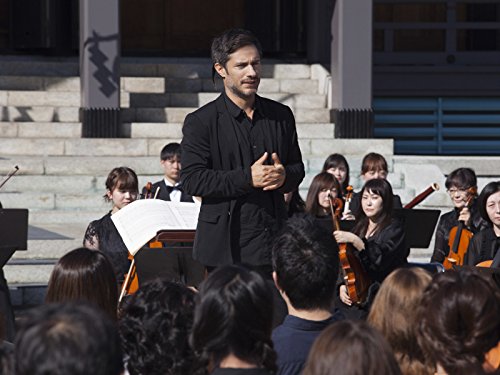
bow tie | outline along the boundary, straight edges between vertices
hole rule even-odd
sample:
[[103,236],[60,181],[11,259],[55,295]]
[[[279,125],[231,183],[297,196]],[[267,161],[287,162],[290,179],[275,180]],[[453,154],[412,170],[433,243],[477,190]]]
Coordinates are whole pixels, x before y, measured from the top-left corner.
[[183,192],[182,191],[181,186],[179,185],[175,185],[177,186],[166,186],[167,190],[167,191],[169,194],[173,192],[175,190]]

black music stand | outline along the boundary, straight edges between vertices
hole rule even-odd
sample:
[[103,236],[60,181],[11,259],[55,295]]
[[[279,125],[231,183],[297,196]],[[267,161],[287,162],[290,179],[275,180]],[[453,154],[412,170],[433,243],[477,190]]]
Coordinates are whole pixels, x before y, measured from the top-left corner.
[[3,267],[11,257],[16,250],[27,250],[28,228],[28,209],[0,209],[0,267]]
[[409,209],[403,209],[394,209],[394,216],[401,219],[403,222],[406,235],[406,243],[409,248],[428,248],[430,244],[436,225],[440,215],[440,210]]
[[3,271],[3,267],[11,257],[16,250],[27,250],[28,226],[28,209],[0,209],[0,310],[3,314],[5,319],[5,336],[6,340],[13,342],[15,335],[15,327],[14,318],[8,286]]
[[158,278],[162,278],[175,281],[178,281],[190,286],[198,286],[204,278],[205,270],[204,266],[192,258],[192,248],[194,240],[195,231],[162,231],[157,235],[155,239],[164,245],[160,248],[154,248],[144,247],[136,253],[134,257],[136,265],[139,283],[141,285],[146,282]]

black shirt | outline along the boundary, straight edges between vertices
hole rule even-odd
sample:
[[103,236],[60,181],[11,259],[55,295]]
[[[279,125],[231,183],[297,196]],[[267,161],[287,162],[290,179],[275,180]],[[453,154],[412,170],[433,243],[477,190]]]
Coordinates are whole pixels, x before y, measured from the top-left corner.
[[213,375],[272,375],[270,374],[272,373],[265,369],[261,368],[252,368],[248,369],[236,368],[217,368],[210,374]]
[[[275,218],[275,210],[272,192],[259,189],[253,189],[250,193],[238,199],[233,218],[233,240],[235,244],[232,249],[239,249],[239,254],[233,254],[234,261],[256,265],[270,265],[270,249],[262,249],[262,244],[269,244],[274,236],[279,230],[283,222],[280,218]],[[261,109],[258,96],[256,98],[253,119],[249,119],[245,112],[224,95],[225,103],[230,114],[235,131],[240,147],[241,157],[245,167],[249,167],[268,150],[273,150],[273,145],[271,140],[273,136],[268,122]],[[271,152],[268,151],[268,158],[266,164],[272,165]],[[283,202],[283,216],[286,216],[284,200]]]

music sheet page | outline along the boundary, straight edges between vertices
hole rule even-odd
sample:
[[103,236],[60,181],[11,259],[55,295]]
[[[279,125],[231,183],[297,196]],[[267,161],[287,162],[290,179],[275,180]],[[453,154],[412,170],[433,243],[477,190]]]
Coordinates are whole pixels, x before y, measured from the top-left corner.
[[113,222],[129,251],[133,256],[143,246],[155,236],[160,230],[196,230],[199,211],[199,205],[185,202],[172,202],[155,199],[143,199],[132,202],[111,216]]

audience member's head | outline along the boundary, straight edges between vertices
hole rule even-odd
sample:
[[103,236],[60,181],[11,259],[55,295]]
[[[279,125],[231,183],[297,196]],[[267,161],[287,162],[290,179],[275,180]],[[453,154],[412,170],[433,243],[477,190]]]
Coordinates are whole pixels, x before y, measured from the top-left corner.
[[262,277],[257,273],[238,266],[225,266],[214,270],[201,285],[199,293],[191,339],[192,347],[210,368],[227,367],[230,360],[234,359],[245,363],[249,366],[262,367],[274,372],[276,368],[276,354],[273,349],[271,338],[273,314],[273,299],[272,292]]
[[120,331],[124,353],[127,359],[127,369],[130,375],[146,374],[151,375],[190,375],[195,372],[197,360],[189,345],[189,335],[193,322],[195,293],[187,287],[178,283],[160,280],[156,280],[142,286],[129,300],[123,310],[120,325]]
[[85,248],[78,248],[69,252],[59,259],[54,268],[50,277],[45,302],[52,303],[78,301],[86,301],[95,305],[107,313],[111,318],[116,319],[118,298],[117,282],[113,268],[106,255],[99,251]]
[[399,375],[401,372],[389,345],[380,333],[363,321],[344,320],[333,324],[324,330],[316,340],[310,352],[306,365],[302,374],[309,375]]
[[416,312],[425,289],[432,280],[432,276],[423,268],[401,268],[394,271],[384,280],[372,304],[368,318],[368,323],[382,333],[390,345],[401,368],[403,375],[416,375],[433,374],[426,362],[422,351],[417,342],[417,326],[418,322]]
[[120,375],[123,370],[123,359],[118,332],[114,322],[104,313],[85,304],[51,304],[40,306],[30,311],[21,322],[15,341],[15,375]]
[[272,251],[272,256],[275,282],[278,288],[283,294],[285,299],[297,310],[331,310],[339,267],[337,246],[332,236],[327,233],[308,218],[293,218],[288,221],[287,226],[275,242]]
[[490,280],[479,274],[477,270],[461,270],[460,272],[450,271],[435,275],[433,281],[426,290],[420,304],[418,314],[419,342],[428,358],[441,370],[450,375],[481,374],[499,368],[498,362],[500,347],[500,293]]

